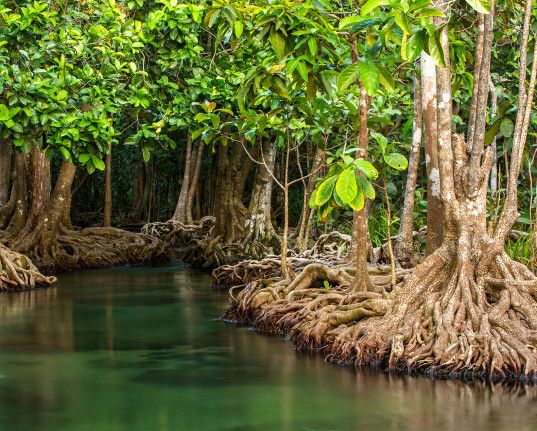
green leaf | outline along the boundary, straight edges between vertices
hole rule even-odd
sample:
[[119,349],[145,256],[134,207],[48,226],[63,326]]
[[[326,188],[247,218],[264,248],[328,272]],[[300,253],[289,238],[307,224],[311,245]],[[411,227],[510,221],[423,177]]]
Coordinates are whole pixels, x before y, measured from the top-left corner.
[[318,46],[317,41],[315,38],[312,37],[308,39],[308,46],[312,57],[315,57],[317,54],[318,50]]
[[446,65],[444,57],[443,49],[440,43],[439,39],[439,35],[435,32],[434,34],[428,34],[427,43],[428,53],[434,60],[437,66],[441,67],[445,67]]
[[281,59],[285,56],[286,42],[286,41],[282,33],[276,30],[272,30],[270,36],[270,41],[273,48],[275,52],[277,57]]
[[355,178],[356,176],[355,172],[351,168],[347,168],[339,175],[336,184],[335,189],[337,194],[344,204],[350,203],[355,197],[358,190]]
[[384,156],[384,161],[391,167],[397,170],[406,170],[408,166],[408,161],[405,156],[402,155],[398,153],[391,153]]
[[218,17],[220,13],[220,9],[211,9],[205,16],[204,21],[204,25],[209,28],[212,27]]
[[501,121],[500,126],[500,132],[505,138],[509,138],[513,135],[514,127],[513,121],[509,118],[505,118]]
[[382,6],[390,5],[392,1],[388,0],[368,0],[362,7],[360,11],[360,13],[362,17],[368,15],[369,13]]
[[361,80],[369,96],[371,96],[375,94],[379,86],[380,80],[380,73],[377,67],[374,62],[368,60],[368,61],[360,64],[359,71],[360,80]]
[[303,80],[307,82],[308,80],[308,70],[306,64],[302,62],[298,62],[296,66],[299,73]]
[[369,162],[363,159],[357,159],[354,164],[355,164],[356,169],[360,170],[363,173],[370,179],[376,179],[378,176],[378,172],[376,168]]
[[347,88],[357,80],[359,76],[360,63],[354,63],[343,70],[340,74],[337,81],[337,85],[339,90],[343,90]]
[[85,153],[78,155],[78,159],[80,163],[85,164],[90,158],[90,154],[86,153]]
[[426,32],[420,30],[414,34],[408,39],[406,49],[406,56],[409,61],[414,61],[420,54],[423,50],[425,45],[425,38]]
[[235,36],[238,38],[240,38],[243,33],[244,27],[244,23],[243,25],[242,21],[237,20],[234,24],[234,28]]
[[318,212],[319,218],[321,222],[325,222],[327,219],[329,215],[333,210],[334,208],[330,205],[325,205],[321,208],[320,208]]
[[490,12],[490,1],[488,0],[466,0],[467,3],[475,10],[480,13],[485,14],[489,14]]
[[67,91],[65,90],[61,90],[57,93],[56,98],[57,101],[62,101],[66,99],[68,95]]
[[442,11],[436,8],[428,8],[420,11],[417,16],[420,18],[431,17],[444,17],[445,15]]
[[324,204],[331,198],[338,176],[333,176],[324,180],[321,184],[317,190],[315,197],[315,203],[318,207]]
[[389,90],[394,90],[395,88],[395,81],[394,81],[392,76],[388,70],[384,67],[383,66],[377,65],[380,75],[380,82],[383,86],[384,87]]
[[10,119],[9,110],[9,109],[6,105],[2,104],[0,104],[0,121],[6,121]]
[[374,188],[372,184],[368,179],[363,176],[356,176],[356,180],[365,197],[366,197],[371,200],[375,199],[376,195],[375,189]]
[[314,190],[311,195],[309,201],[309,206],[312,210],[313,209],[316,207],[315,202],[316,190]]
[[349,204],[350,207],[355,211],[359,211],[363,209],[365,203],[364,194],[361,190],[359,190],[354,199]]
[[339,30],[342,30],[348,27],[358,24],[361,20],[360,16],[354,15],[353,16],[349,16],[344,18],[340,20],[339,25]]
[[150,152],[148,148],[146,147],[142,147],[142,151],[143,159],[145,162],[148,162],[150,158]]
[[105,163],[99,158],[97,157],[92,154],[91,156],[91,160],[96,169],[103,171],[104,171],[105,167]]

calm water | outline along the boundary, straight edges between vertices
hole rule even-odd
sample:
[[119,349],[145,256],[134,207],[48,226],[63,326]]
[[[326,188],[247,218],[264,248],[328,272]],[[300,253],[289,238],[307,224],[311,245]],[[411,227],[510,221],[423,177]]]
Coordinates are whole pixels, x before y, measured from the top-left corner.
[[455,382],[433,382],[426,379],[391,377],[374,372],[355,372],[329,365],[317,358],[295,353],[281,338],[265,336],[215,320],[225,308],[226,295],[212,290],[206,275],[176,266],[159,268],[128,268],[80,272],[61,276],[55,289],[0,296],[0,430],[73,431],[232,430],[236,431],[353,430],[537,430],[537,397],[535,389],[517,390],[471,386]]

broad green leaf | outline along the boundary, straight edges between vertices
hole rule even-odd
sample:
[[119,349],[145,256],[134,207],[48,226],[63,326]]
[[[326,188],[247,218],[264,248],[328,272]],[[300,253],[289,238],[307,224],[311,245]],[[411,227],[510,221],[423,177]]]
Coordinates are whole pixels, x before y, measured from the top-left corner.
[[6,121],[10,119],[9,109],[6,105],[2,104],[0,104],[0,121]]
[[369,13],[382,6],[386,6],[391,4],[391,0],[368,0],[362,7],[360,11],[360,13],[362,17],[368,15]]
[[353,16],[349,16],[344,18],[340,20],[339,25],[339,30],[342,30],[348,27],[358,24],[361,20],[360,16],[354,15]]
[[428,53],[434,60],[437,66],[442,67],[446,66],[444,55],[442,47],[440,43],[438,34],[436,32],[433,34],[428,34],[427,41],[427,45]]
[[336,184],[335,189],[337,194],[343,203],[346,204],[350,203],[355,197],[358,190],[355,178],[356,176],[355,172],[351,168],[347,168],[339,175]]
[[380,75],[380,82],[383,86],[384,87],[389,90],[394,90],[395,88],[395,82],[391,74],[385,67],[378,65],[377,65]]
[[359,76],[360,72],[360,63],[354,63],[343,70],[340,74],[337,81],[337,85],[339,90],[343,90],[347,88],[357,80]]
[[276,30],[272,30],[270,36],[270,41],[273,48],[275,52],[277,57],[281,59],[285,56],[286,41],[282,33]]
[[336,97],[337,84],[338,72],[331,70],[324,70],[320,75],[323,86],[329,97],[332,99]]
[[384,161],[391,167],[397,170],[402,170],[400,171],[407,169],[408,165],[408,161],[405,156],[402,155],[398,153],[391,153],[384,156]]
[[327,204],[320,208],[318,214],[319,214],[319,218],[321,222],[325,222],[327,219],[329,215],[333,210],[334,208],[330,205]]
[[308,80],[308,70],[306,64],[302,62],[298,62],[297,65],[297,69],[299,73],[303,80],[307,82]]
[[366,197],[371,200],[374,200],[376,196],[376,193],[374,188],[372,184],[368,179],[363,176],[359,175],[360,176],[356,176],[356,180],[365,197]]
[[503,137],[510,138],[512,135],[514,130],[514,126],[513,121],[509,118],[505,118],[501,121],[499,129]]
[[330,166],[329,171],[328,169],[327,177],[330,177],[335,175],[339,175],[344,169],[342,165],[343,164],[338,163]]
[[356,168],[366,175],[369,179],[376,179],[378,176],[378,172],[376,168],[369,162],[363,159],[357,159],[354,164]]
[[359,211],[363,209],[365,203],[364,194],[361,190],[359,190],[354,199],[349,204],[350,207],[355,211]]
[[311,195],[309,201],[309,207],[312,209],[316,208],[315,202],[316,190],[314,190]]
[[368,94],[371,96],[375,94],[379,86],[380,80],[380,73],[377,67],[374,62],[368,60],[368,61],[361,63],[359,69],[359,76]]
[[488,0],[466,0],[467,3],[475,10],[480,13],[485,14],[489,14],[490,12],[490,1]]
[[315,57],[317,54],[318,50],[318,46],[317,41],[315,38],[312,37],[308,39],[308,46],[312,57]]
[[318,207],[324,204],[331,198],[338,176],[333,176],[324,180],[321,184],[317,190],[315,197],[315,203]]
[[61,90],[57,93],[56,98],[56,100],[61,101],[65,100],[67,98],[68,94],[66,90]]
[[436,8],[428,8],[420,11],[417,16],[420,18],[431,17],[444,17],[445,15],[442,11]]
[[408,39],[406,49],[406,56],[408,61],[414,61],[420,54],[423,50],[425,45],[425,38],[426,34],[424,30],[420,30],[414,34]]
[[85,164],[89,159],[90,161],[90,154],[86,153],[85,153],[78,155],[78,159],[80,163]]
[[234,28],[235,36],[238,38],[240,38],[243,33],[244,28],[244,24],[240,20],[236,20],[234,24]]
[[209,10],[205,16],[204,21],[204,25],[209,28],[213,26],[217,19],[220,13],[220,9],[211,9],[213,10]]
[[394,17],[394,19],[396,23],[403,32],[403,33],[408,34],[410,33],[410,30],[408,22],[406,15],[400,13],[396,13]]
[[91,155],[91,160],[96,169],[103,171],[105,169],[105,165],[103,161],[99,158],[93,155]]

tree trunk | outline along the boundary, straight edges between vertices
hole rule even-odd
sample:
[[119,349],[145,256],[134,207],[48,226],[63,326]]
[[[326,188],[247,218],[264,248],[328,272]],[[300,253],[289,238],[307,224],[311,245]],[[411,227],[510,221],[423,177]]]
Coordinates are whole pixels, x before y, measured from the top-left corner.
[[218,161],[215,203],[213,212],[216,218],[215,231],[215,235],[220,236],[224,244],[231,244],[241,237],[247,210],[244,206],[242,200],[246,178],[251,168],[252,164],[248,159],[244,160],[243,151],[238,145],[233,146],[229,145],[225,142],[220,142],[218,148]]
[[187,223],[187,218],[186,209],[188,196],[191,183],[192,182],[191,173],[193,161],[192,160],[192,140],[190,132],[188,132],[187,137],[185,157],[184,171],[183,178],[181,186],[180,193],[175,211],[172,220],[183,223]]
[[111,181],[112,159],[112,147],[110,143],[108,147],[108,152],[105,159],[105,203],[104,208],[103,227],[111,227],[112,223],[112,194]]
[[[353,288],[357,291],[367,291],[371,286],[368,270],[369,240],[368,219],[367,204],[362,210],[354,212],[352,237],[353,249],[351,253],[355,260],[356,273]],[[366,159],[368,155],[368,128],[367,124],[369,115],[370,98],[367,94],[364,86],[360,83],[360,94],[361,92],[359,111],[359,128],[358,143],[356,157]]]
[[438,117],[437,76],[434,61],[428,54],[422,51],[421,58],[422,100],[424,143],[427,173],[427,244],[426,248],[427,254],[432,253],[441,244],[443,236],[443,210],[440,192],[440,176],[439,172],[437,147],[438,135]]
[[7,232],[12,233],[19,232],[23,227],[26,220],[28,209],[28,157],[21,153],[16,153],[15,157],[11,195],[9,200],[2,209],[0,216],[0,222]]
[[50,161],[45,157],[45,152],[38,147],[34,145],[30,153],[29,160],[29,173],[28,177],[30,197],[29,198],[29,209],[25,221],[24,227],[17,232],[12,232],[10,246],[16,249],[18,248],[17,244],[25,239],[31,232],[40,218],[44,216],[43,212],[50,196],[51,177],[50,166]]
[[321,169],[325,162],[326,156],[326,147],[328,136],[327,135],[322,148],[318,147],[317,146],[312,166],[311,172],[304,195],[302,211],[298,226],[298,232],[297,241],[298,247],[301,252],[307,250],[308,227],[311,211],[309,204],[309,201],[315,187],[316,180],[320,174]]
[[418,78],[414,76],[414,116],[412,142],[410,152],[404,203],[396,246],[396,257],[401,266],[405,268],[409,268],[415,266],[415,254],[413,236],[413,227],[415,196],[419,166],[420,149],[422,138],[422,111],[421,84]]
[[9,196],[9,190],[11,175],[12,153],[12,143],[8,140],[0,140],[0,208],[7,203]]
[[[262,258],[266,252],[273,253],[276,248],[279,248],[279,240],[272,224],[271,211],[271,206],[273,183],[273,176],[276,158],[276,143],[261,143],[261,164],[258,166],[250,199],[243,235],[242,244],[247,254],[251,255],[255,258]],[[267,250],[263,251],[266,246]]]
[[[186,206],[185,210],[187,223],[193,223],[193,204],[196,193],[198,189],[199,176],[200,174],[202,159],[203,159],[204,145],[203,141],[199,140],[195,154],[195,163],[187,198]],[[201,218],[198,214],[197,219]]]

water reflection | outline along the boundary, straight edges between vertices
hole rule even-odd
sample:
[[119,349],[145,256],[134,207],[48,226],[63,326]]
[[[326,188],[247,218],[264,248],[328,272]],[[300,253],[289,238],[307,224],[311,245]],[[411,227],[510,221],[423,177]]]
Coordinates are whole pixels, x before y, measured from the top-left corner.
[[179,267],[135,268],[82,272],[64,275],[56,288],[0,296],[0,430],[235,430],[430,430],[434,429],[481,430],[533,430],[537,421],[536,387],[511,388],[447,381],[431,381],[423,378],[395,377],[369,370],[354,371],[330,366],[316,357],[295,353],[281,338],[259,335],[246,328],[237,328],[214,320],[225,308],[225,295],[211,290],[207,275]]

